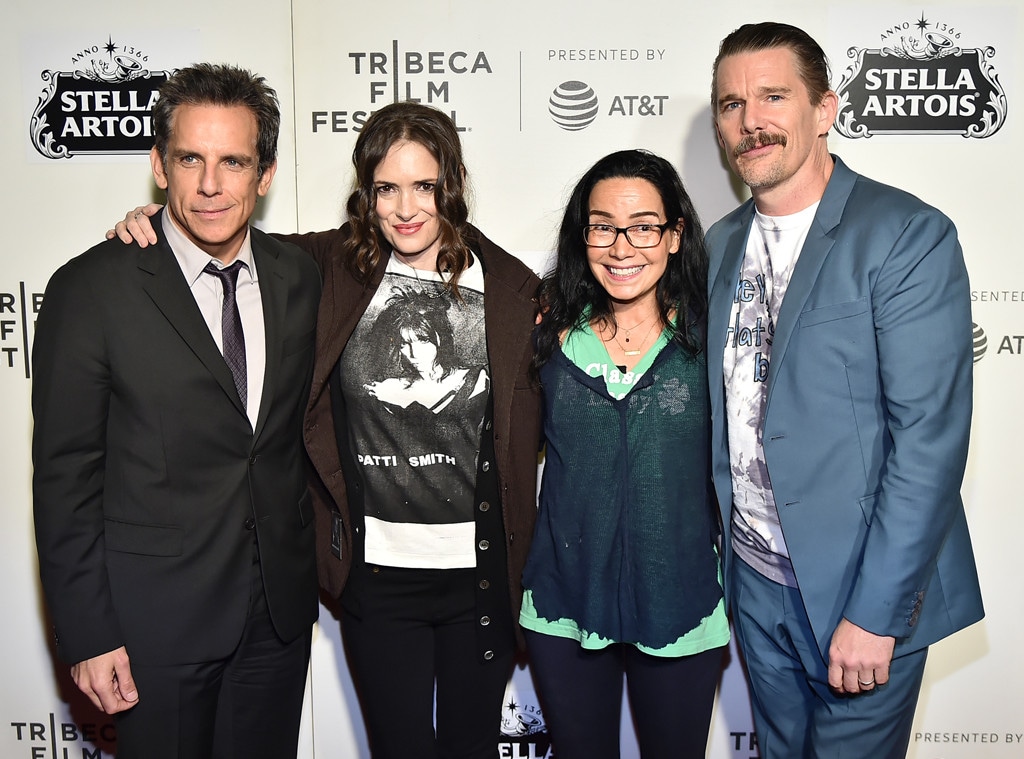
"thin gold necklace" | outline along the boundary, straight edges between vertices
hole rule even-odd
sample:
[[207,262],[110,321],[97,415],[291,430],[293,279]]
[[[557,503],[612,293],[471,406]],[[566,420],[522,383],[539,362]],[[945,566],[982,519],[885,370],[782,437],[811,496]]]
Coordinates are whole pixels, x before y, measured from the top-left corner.
[[[653,317],[658,315],[657,310],[655,313],[638,323],[629,328],[622,327],[625,334],[625,342],[630,343],[630,336],[631,332],[644,324]],[[619,325],[615,322],[613,316],[613,321],[615,325],[616,333],[617,334]]]
[[[636,356],[641,355],[642,349],[653,329],[656,323],[655,321],[648,329],[643,338],[634,350],[628,350],[618,339],[617,332],[612,335],[612,339],[620,348],[625,356]],[[630,342],[628,335],[626,336],[626,343]],[[631,329],[637,329],[635,328],[641,325],[637,324]]]

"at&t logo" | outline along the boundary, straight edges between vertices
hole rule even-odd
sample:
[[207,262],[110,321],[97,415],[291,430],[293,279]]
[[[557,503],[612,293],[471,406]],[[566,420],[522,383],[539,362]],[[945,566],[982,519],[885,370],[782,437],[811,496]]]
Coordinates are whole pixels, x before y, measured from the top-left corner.
[[[555,124],[567,131],[579,131],[588,127],[596,120],[601,111],[601,102],[595,90],[587,83],[576,80],[561,82],[552,92],[548,101],[548,111]],[[609,117],[659,117],[664,115],[669,95],[629,94],[617,94],[612,97],[605,115]]]

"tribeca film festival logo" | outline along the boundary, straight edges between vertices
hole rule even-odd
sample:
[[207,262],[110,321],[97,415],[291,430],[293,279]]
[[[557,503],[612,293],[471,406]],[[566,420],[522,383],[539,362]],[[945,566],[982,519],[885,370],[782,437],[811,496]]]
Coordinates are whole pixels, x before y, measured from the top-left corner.
[[71,722],[58,722],[56,714],[50,713],[45,721],[33,722],[11,722],[10,726],[14,732],[15,740],[20,744],[25,744],[26,751],[24,755],[27,759],[102,759],[104,751],[112,753],[116,738],[115,726],[112,722],[79,724]]
[[401,50],[399,40],[393,40],[391,51],[364,51],[348,53],[354,75],[366,79],[367,87],[368,105],[353,109],[311,111],[311,131],[316,134],[323,129],[338,133],[359,131],[376,108],[391,102],[409,101],[425,103],[444,110],[451,117],[459,132],[471,131],[471,127],[460,125],[457,109],[451,107],[451,83],[459,78],[494,74],[486,52],[469,50],[441,51]]
[[[586,83],[578,80],[570,80],[562,83],[552,91],[548,103],[548,111],[555,124],[567,131],[580,131],[594,123],[600,113],[600,101],[594,89]],[[609,117],[659,117],[665,114],[665,102],[669,100],[669,95],[631,94],[618,94],[611,97],[611,102],[605,115]]]
[[964,137],[986,138],[998,131],[1005,121],[1007,110],[1006,97],[991,61],[997,53],[993,47],[962,47],[960,27],[938,21],[931,21],[922,14],[919,20],[895,25],[884,30],[881,35],[882,47],[874,49],[850,47],[847,55],[854,60],[836,90],[839,97],[839,107],[835,127],[840,134],[850,138],[870,137],[875,134],[958,134]]
[[22,280],[17,287],[5,292],[0,291],[0,370],[13,370],[23,372],[26,379],[30,379],[30,351],[31,347],[30,328],[34,330],[35,319],[43,300],[43,292],[29,292],[26,283]]
[[172,72],[147,70],[149,55],[135,46],[116,44],[109,35],[105,44],[87,46],[70,57],[71,70],[63,71],[44,70],[40,76],[46,84],[31,118],[30,129],[32,144],[39,153],[50,159],[70,158],[76,155],[119,155],[148,153],[153,143],[150,112],[159,88]]

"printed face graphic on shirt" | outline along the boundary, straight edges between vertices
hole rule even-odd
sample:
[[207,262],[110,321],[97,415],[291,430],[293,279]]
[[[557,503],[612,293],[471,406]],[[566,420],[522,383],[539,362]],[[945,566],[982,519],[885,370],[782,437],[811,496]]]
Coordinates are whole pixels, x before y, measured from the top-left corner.
[[363,471],[367,516],[393,523],[447,524],[471,521],[477,459],[489,391],[486,344],[483,326],[483,292],[475,285],[460,283],[461,301],[454,298],[437,276],[413,272],[395,257],[344,351],[338,375],[349,418],[352,450]]

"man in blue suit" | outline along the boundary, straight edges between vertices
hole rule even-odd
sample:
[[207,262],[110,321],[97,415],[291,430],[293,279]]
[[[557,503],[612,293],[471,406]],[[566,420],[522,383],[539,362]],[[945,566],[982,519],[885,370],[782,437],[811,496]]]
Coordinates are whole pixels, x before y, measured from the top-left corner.
[[706,235],[710,256],[709,372],[712,392],[714,479],[723,515],[725,568],[736,633],[748,667],[756,726],[762,758],[905,757],[928,646],[984,616],[960,489],[967,455],[972,399],[971,317],[968,278],[954,226],[944,215],[910,195],[856,174],[828,152],[827,135],[838,111],[824,52],[803,30],[779,23],[742,26],[724,40],[715,63],[712,100],[718,138],[734,171],[751,190],[752,199],[718,222]]

